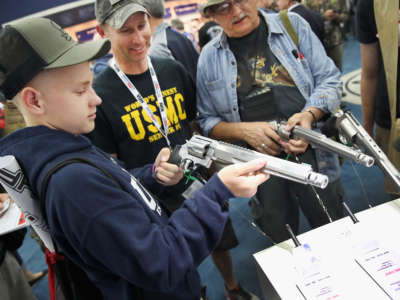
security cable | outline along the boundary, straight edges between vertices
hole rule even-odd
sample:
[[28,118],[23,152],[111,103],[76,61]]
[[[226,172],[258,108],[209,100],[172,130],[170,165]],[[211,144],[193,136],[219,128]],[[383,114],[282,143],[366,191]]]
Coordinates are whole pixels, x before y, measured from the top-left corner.
[[[310,186],[310,187],[312,190],[317,199],[319,204],[328,218],[330,223],[332,222],[332,219],[327,209],[327,208],[323,202],[323,201],[320,197],[315,188],[311,185]],[[302,163],[301,162],[297,155],[294,155],[295,158],[298,163]]]

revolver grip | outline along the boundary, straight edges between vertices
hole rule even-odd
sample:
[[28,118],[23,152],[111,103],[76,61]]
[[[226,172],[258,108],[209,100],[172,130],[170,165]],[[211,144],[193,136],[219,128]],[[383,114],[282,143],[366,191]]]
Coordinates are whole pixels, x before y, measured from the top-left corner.
[[168,160],[168,163],[174,164],[180,166],[180,165],[182,158],[179,153],[180,153],[181,145],[176,145],[171,152],[170,156]]

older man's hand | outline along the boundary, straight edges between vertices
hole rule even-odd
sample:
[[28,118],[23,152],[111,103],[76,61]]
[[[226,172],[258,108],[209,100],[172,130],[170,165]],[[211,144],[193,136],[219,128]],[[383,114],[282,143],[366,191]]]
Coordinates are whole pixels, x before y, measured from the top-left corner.
[[247,142],[248,144],[259,152],[271,155],[275,155],[279,154],[282,150],[279,144],[281,140],[280,136],[276,133],[274,129],[266,122],[244,122],[243,125],[243,140]]
[[[285,130],[290,131],[297,125],[310,129],[314,120],[313,115],[307,111],[302,112],[294,114],[293,116],[289,118],[286,126]],[[305,152],[308,146],[308,142],[302,139],[290,139],[288,142],[282,141],[281,144],[284,149],[286,153],[292,153],[296,154]]]

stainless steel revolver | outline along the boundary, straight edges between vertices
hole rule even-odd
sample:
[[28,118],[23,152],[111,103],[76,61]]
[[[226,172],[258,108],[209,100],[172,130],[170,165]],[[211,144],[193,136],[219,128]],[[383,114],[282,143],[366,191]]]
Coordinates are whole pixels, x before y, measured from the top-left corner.
[[400,190],[400,172],[393,164],[382,150],[364,128],[358,121],[354,115],[347,109],[343,110],[339,110],[334,116],[336,119],[335,125],[339,132],[339,138],[345,142],[355,145],[360,148],[364,148],[366,153],[370,154],[374,158],[376,163],[384,173],[392,179],[398,190]]
[[313,171],[311,165],[302,163],[300,164],[289,161],[248,149],[202,136],[198,135],[194,135],[191,139],[184,144],[175,147],[172,152],[170,157],[169,162],[177,165],[183,170],[192,170],[199,166],[209,169],[213,161],[225,164],[232,164],[245,162],[259,158],[265,159],[267,163],[263,171],[269,174],[280,177],[303,184],[309,184],[324,189],[328,183],[328,176]]
[[362,152],[358,149],[351,148],[335,141],[321,133],[299,126],[295,125],[291,131],[286,131],[285,129],[287,122],[279,122],[273,121],[268,123],[268,124],[272,126],[279,136],[286,140],[302,138],[308,142],[312,145],[317,148],[335,153],[344,158],[350,159],[367,167],[371,167],[374,163],[374,158]]

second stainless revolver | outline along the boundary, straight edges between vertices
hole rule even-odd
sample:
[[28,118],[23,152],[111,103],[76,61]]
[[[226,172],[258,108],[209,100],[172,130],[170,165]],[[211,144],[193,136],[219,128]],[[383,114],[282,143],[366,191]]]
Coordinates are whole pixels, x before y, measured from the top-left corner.
[[342,157],[352,160],[363,165],[367,167],[371,167],[374,163],[374,158],[362,152],[358,149],[353,148],[334,141],[323,134],[310,129],[305,128],[297,125],[290,131],[285,130],[287,122],[279,122],[273,121],[268,123],[271,125],[281,138],[288,140],[291,139],[296,139],[303,138],[312,145],[317,148],[335,153]]

